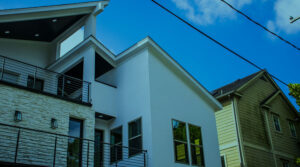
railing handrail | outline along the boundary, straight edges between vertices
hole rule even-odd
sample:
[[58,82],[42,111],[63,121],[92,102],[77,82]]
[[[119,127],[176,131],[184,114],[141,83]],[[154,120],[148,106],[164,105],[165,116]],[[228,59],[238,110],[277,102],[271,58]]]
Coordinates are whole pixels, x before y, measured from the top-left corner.
[[85,83],[91,84],[91,82],[86,81],[70,76],[66,75],[62,73],[55,72],[55,71],[44,68],[34,65],[24,62],[23,62],[19,60],[7,57],[6,56],[0,55],[0,57],[3,57],[1,58],[6,59],[18,62],[24,64],[25,64],[32,67],[43,70],[54,73],[60,75],[68,77],[74,79],[81,81]]
[[[2,123],[0,123],[1,126],[11,127],[14,128],[26,130],[38,132],[47,134],[51,134],[52,135],[65,137],[77,139],[85,141],[94,142],[96,141],[94,140],[83,138],[75,137],[63,134],[56,133],[52,132],[48,132],[43,130],[40,130],[29,128],[13,125],[6,124]],[[139,149],[126,146],[119,146],[118,144],[114,144],[103,142],[100,143],[103,144],[110,145],[116,147],[120,147],[134,150],[138,150],[146,153],[147,151],[148,150]]]

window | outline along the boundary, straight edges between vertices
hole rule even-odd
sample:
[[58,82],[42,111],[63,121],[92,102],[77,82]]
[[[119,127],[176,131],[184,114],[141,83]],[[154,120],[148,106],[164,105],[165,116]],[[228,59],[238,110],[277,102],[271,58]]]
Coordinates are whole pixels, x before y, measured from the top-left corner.
[[295,125],[292,121],[289,121],[289,125],[291,133],[291,134],[293,137],[297,137]]
[[[197,166],[205,166],[202,139],[201,127],[196,126],[175,120],[172,120],[173,135],[175,155],[175,160],[176,162],[189,164],[190,163],[189,159],[191,159],[191,164]],[[189,153],[189,148],[190,150],[190,156]],[[188,124],[188,129],[187,127]]]
[[70,118],[69,125],[69,136],[71,136],[68,140],[68,147],[67,162],[67,166],[70,167],[79,167],[81,166],[82,150],[82,142],[80,138],[82,138],[83,132],[83,121],[76,119]]
[[226,158],[225,155],[221,155],[221,163],[222,167],[226,167],[227,166],[226,162]]
[[279,117],[277,115],[273,115],[274,126],[276,131],[280,132],[281,130]]
[[113,162],[117,161],[122,160],[123,155],[122,150],[122,127],[121,127],[111,130],[110,135],[111,133],[110,137],[111,145],[111,152],[110,150],[111,156],[110,156],[111,158],[111,162]]
[[84,40],[84,27],[82,27],[79,29],[63,41],[60,44],[60,57],[64,56],[65,54],[71,50],[80,43]]
[[196,126],[192,125],[189,124],[189,128],[190,144],[191,153],[192,165],[200,166],[204,166],[204,161],[203,150],[202,139],[201,128]]
[[104,134],[102,130],[95,130],[95,138],[94,142],[95,140],[94,151],[94,167],[102,167],[104,166],[103,162],[104,156],[104,147],[103,142]]
[[289,162],[285,160],[282,160],[282,167],[290,167]]
[[27,83],[27,87],[38,90],[43,91],[44,84],[44,80],[36,78],[35,79],[34,81],[34,77],[30,76],[28,76]]
[[187,140],[186,129],[186,125],[185,123],[174,120],[172,121],[173,133],[174,146],[175,154],[175,161],[178,162],[185,163],[189,163],[188,149]]
[[138,119],[129,123],[129,133],[128,137],[129,141],[129,156],[133,156],[134,155],[142,152],[142,134],[141,123],[141,119]]
[[15,73],[8,72],[5,70],[4,70],[3,74],[1,70],[0,77],[2,77],[1,79],[8,82],[16,84],[18,83],[19,75],[17,74],[13,74]]

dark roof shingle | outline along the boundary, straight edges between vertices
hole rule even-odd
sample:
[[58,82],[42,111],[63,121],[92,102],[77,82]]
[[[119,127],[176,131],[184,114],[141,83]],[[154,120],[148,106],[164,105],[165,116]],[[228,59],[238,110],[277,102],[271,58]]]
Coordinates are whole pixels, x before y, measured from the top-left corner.
[[220,96],[236,90],[242,86],[253,78],[259,73],[262,71],[259,71],[255,73],[245,77],[241,79],[239,79],[222,87],[212,91],[212,95],[215,97],[219,97]]

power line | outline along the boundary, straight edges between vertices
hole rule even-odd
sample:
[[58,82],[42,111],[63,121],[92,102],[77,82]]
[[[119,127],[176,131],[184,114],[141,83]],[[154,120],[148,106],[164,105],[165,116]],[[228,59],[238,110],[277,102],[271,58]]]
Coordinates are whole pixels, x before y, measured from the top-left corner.
[[281,40],[295,48],[295,49],[300,50],[300,48],[298,47],[294,44],[285,39],[274,32],[270,30],[261,24],[254,20],[244,13],[232,6],[231,4],[224,0],[220,0],[223,2],[228,6],[238,13],[240,14],[252,22],[268,32],[273,35],[277,37]]
[[[162,5],[154,0],[150,0],[154,3],[169,13],[177,18],[181,21],[189,26],[206,37],[222,47],[236,56],[241,59],[258,69],[261,70],[263,70],[264,69],[260,67],[254,63],[247,59],[242,56],[226,46],[210,36],[194,26],[190,23],[186,21],[182,18],[177,15]],[[289,85],[275,76],[271,74],[269,75],[272,77],[283,84],[287,86]]]

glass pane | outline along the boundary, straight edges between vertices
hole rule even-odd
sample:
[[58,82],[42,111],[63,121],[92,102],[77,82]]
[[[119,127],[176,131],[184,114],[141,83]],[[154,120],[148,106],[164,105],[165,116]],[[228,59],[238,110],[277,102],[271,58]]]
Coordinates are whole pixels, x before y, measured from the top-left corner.
[[111,144],[114,144],[112,145],[122,143],[122,127],[121,127],[111,130]]
[[67,163],[69,167],[80,167],[81,165],[82,146],[82,142],[80,138],[82,138],[82,133],[83,129],[82,128],[83,122],[79,120],[74,119],[70,119],[69,124],[69,136],[76,137],[78,138],[73,138],[70,137],[68,141],[68,148]]
[[43,80],[36,78],[35,83],[34,85],[34,78],[30,76],[28,76],[27,83],[27,87],[32,88],[39,90],[43,91],[41,90],[43,90],[44,82]]
[[131,138],[137,136],[141,134],[141,119],[139,119],[134,121],[130,123],[129,124],[129,138]]
[[103,165],[103,132],[101,131],[96,130],[95,133],[95,143],[94,150],[95,148],[94,159],[94,167],[102,167]]
[[116,160],[118,161],[123,159],[123,157],[122,146],[120,145],[113,145],[115,146],[111,146],[110,150],[110,154],[111,162],[115,162]]
[[226,167],[225,158],[225,156],[221,156],[221,161],[222,167]]
[[277,131],[281,131],[280,127],[279,118],[277,116],[273,116],[273,117],[275,128]]
[[174,142],[175,152],[175,158],[176,162],[189,163],[188,152],[187,144],[179,142],[174,141],[176,142]]
[[186,143],[187,139],[186,132],[186,127],[185,123],[180,122],[175,120],[172,121],[173,129],[173,135],[175,140],[185,141]]
[[204,160],[203,151],[202,147],[194,146],[196,145],[191,145],[191,150],[192,160],[192,164],[195,165],[200,166],[204,166]]
[[189,124],[189,129],[190,141],[192,144],[201,145],[202,145],[202,139],[201,132],[201,128],[196,126],[190,125]]
[[142,136],[132,139],[129,140],[129,156],[131,156],[142,152]]

